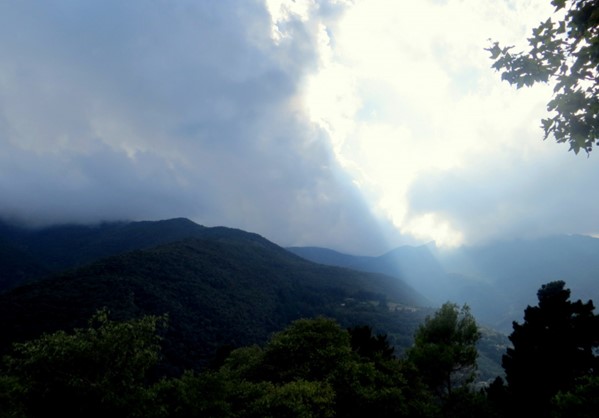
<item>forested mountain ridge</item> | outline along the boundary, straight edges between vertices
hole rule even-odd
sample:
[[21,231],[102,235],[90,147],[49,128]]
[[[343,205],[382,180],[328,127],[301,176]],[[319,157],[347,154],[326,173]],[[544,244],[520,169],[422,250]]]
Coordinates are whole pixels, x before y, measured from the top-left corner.
[[40,266],[40,271],[22,275],[23,282],[66,269],[82,265],[104,257],[138,249],[148,248],[186,238],[202,236],[206,228],[183,218],[162,221],[122,222],[105,223],[94,225],[59,225],[42,228],[25,228],[4,223],[0,225],[0,239],[7,251],[18,251],[21,256],[16,259],[15,267],[11,269],[3,269],[0,275],[0,290],[12,287],[18,283],[11,283],[11,274],[18,268],[33,263]]
[[[413,331],[431,311],[431,302],[399,279],[382,274],[369,274],[345,268],[332,268],[306,261],[257,234],[227,227],[206,227],[181,218],[154,222],[111,223],[94,226],[61,226],[32,230],[1,224],[0,232],[0,272],[5,288],[14,287],[0,295],[0,330],[3,334],[2,351],[6,350],[12,342],[37,337],[40,333],[83,326],[98,308],[109,307],[115,320],[144,316],[169,314],[168,343],[165,349],[168,366],[180,369],[206,363],[220,347],[245,345],[265,341],[270,333],[280,330],[293,319],[323,315],[335,318],[344,326],[369,325],[377,332],[386,333],[399,352],[411,344]],[[487,378],[499,369],[500,346],[506,342],[504,336],[486,332],[480,362]]]
[[396,278],[335,267],[328,267],[306,261],[258,235],[239,230],[220,228],[201,228],[202,238],[192,238],[156,247],[115,255],[0,294],[0,330],[3,336],[3,351],[10,342],[31,339],[45,332],[84,326],[86,321],[98,308],[107,307],[118,320],[150,315],[169,315],[168,342],[165,351],[169,367],[188,368],[203,364],[222,346],[238,346],[261,342],[294,319],[323,315],[335,317],[345,326],[367,324],[389,333],[395,344],[406,346],[415,328],[430,310],[411,308],[425,304],[425,299]]
[[[150,381],[164,382],[163,378],[170,376],[183,385],[195,373],[199,381],[222,369],[224,360],[232,348],[243,347],[240,352],[261,350],[270,338],[300,318],[334,321],[341,330],[370,329],[379,336],[374,341],[389,343],[400,358],[412,347],[416,330],[434,312],[429,301],[400,279],[380,273],[369,273],[343,267],[327,266],[305,260],[257,234],[225,227],[203,227],[185,219],[163,221],[107,224],[94,227],[72,226],[29,231],[12,227],[0,233],[5,265],[24,272],[13,283],[14,287],[0,294],[0,357],[5,358],[4,373],[20,373],[10,365],[26,363],[46,383],[50,375],[61,379],[66,369],[84,373],[92,362],[111,377],[102,387],[110,393],[121,392],[118,374],[113,376],[113,355],[129,364],[130,355],[140,354],[137,365],[148,372]],[[503,335],[481,328],[482,337],[478,344],[478,381],[491,381],[502,372],[500,364],[508,339]],[[155,354],[156,368],[144,359],[148,347],[120,353],[120,345],[139,341],[132,324],[150,324],[154,320],[167,325],[156,327],[158,334],[152,341],[161,347]],[[83,358],[71,359],[71,355],[50,350],[50,357],[64,363],[49,365],[45,377],[47,357],[37,357],[36,345],[41,341],[82,345],[69,345],[70,349],[87,353]],[[364,373],[365,384],[383,388],[385,382],[373,380],[372,359],[365,358],[357,372]],[[12,380],[0,375],[0,410],[3,400],[26,399],[16,392],[13,397],[2,397],[2,386],[19,390]],[[98,311],[116,321],[105,330],[92,326],[89,318],[98,318]],[[40,360],[43,367],[22,358],[30,354]],[[78,388],[72,397],[87,405]],[[118,372],[125,373],[130,366],[121,366]],[[113,342],[97,343],[104,336]],[[35,393],[37,386],[31,385],[26,390]],[[384,366],[379,373],[392,373]],[[24,277],[30,283],[18,285]],[[118,352],[105,351],[105,346]]]
[[59,225],[42,228],[26,228],[0,222],[0,277],[0,291],[67,269],[84,265],[102,258],[135,250],[145,249],[190,238],[228,239],[235,234],[239,237],[243,236],[245,240],[266,241],[260,235],[225,227],[204,227],[184,218],[176,218],[159,221],[117,222],[92,225]]

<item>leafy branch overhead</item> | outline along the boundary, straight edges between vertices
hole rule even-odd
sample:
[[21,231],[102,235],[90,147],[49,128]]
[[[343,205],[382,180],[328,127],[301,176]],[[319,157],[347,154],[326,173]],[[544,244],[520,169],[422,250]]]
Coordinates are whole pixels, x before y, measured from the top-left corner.
[[542,120],[545,140],[552,134],[559,143],[569,142],[571,150],[577,153],[581,150],[589,153],[594,145],[599,145],[599,18],[599,0],[551,0],[557,15],[564,16],[554,20],[550,17],[532,30],[532,37],[528,38],[529,50],[525,52],[512,52],[513,46],[500,46],[499,42],[495,42],[487,49],[491,54],[491,58],[494,62],[492,68],[501,72],[502,79],[519,88],[537,83],[554,83],[554,95],[547,105],[550,116]]

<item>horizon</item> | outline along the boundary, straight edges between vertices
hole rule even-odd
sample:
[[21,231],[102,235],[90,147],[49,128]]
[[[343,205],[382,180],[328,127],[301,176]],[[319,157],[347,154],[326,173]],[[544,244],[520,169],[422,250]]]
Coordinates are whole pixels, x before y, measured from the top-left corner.
[[446,254],[463,249],[476,248],[482,248],[494,245],[521,242],[533,242],[565,237],[580,237],[594,239],[599,239],[599,237],[583,234],[566,234],[566,233],[532,237],[518,237],[502,238],[495,240],[491,240],[480,243],[446,247],[438,245],[434,240],[426,242],[405,243],[394,247],[390,247],[382,252],[376,253],[359,253],[347,252],[339,248],[316,245],[288,245],[276,241],[267,236],[250,229],[239,228],[221,224],[213,225],[207,225],[199,223],[187,217],[180,216],[172,218],[139,220],[105,220],[93,222],[74,222],[39,224],[28,224],[22,221],[16,221],[0,217],[0,225],[33,231],[41,231],[54,228],[71,227],[76,227],[93,228],[111,225],[138,223],[149,223],[168,222],[180,220],[184,221],[188,221],[198,226],[206,228],[224,228],[236,230],[259,235],[263,238],[285,249],[304,248],[310,248],[331,251],[343,255],[374,258],[385,256],[399,249],[407,247],[412,248],[433,247],[433,251],[439,251]]

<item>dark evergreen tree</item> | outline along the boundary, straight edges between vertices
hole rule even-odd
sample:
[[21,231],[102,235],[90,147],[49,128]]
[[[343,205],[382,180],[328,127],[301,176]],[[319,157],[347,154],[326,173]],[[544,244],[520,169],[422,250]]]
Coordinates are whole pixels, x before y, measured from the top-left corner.
[[594,349],[599,346],[599,321],[593,312],[594,308],[592,301],[584,303],[580,300],[574,302],[570,302],[570,290],[566,289],[564,281],[555,281],[542,286],[538,292],[538,306],[525,308],[523,324],[513,323],[513,331],[509,338],[513,345],[502,358],[509,390],[515,405],[529,416],[549,416],[551,400],[559,391],[567,391],[575,386],[577,379],[595,374],[599,371]]

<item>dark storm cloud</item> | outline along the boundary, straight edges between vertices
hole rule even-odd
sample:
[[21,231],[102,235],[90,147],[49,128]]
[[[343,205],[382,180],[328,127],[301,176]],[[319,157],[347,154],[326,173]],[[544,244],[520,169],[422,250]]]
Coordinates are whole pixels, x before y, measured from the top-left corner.
[[9,219],[19,220],[36,225],[67,221],[81,223],[130,218],[133,211],[139,218],[168,216],[173,206],[188,207],[194,204],[190,196],[170,187],[177,182],[176,175],[153,155],[138,155],[134,163],[124,155],[106,148],[87,155],[74,157],[63,154],[42,156],[14,149],[8,158],[0,159],[3,174],[0,183],[4,198],[0,203],[0,212]]
[[[361,248],[384,248],[377,225],[355,189],[336,165],[324,133],[308,122],[298,95],[306,74],[317,67],[315,29],[297,18],[290,18],[281,28],[288,34],[278,43],[271,39],[271,18],[263,3],[255,1],[171,1],[33,2],[3,2],[0,11],[0,216],[36,223],[83,222],[118,219],[152,219],[187,216],[206,225],[223,224],[259,232],[282,244],[321,244],[357,251]],[[329,18],[340,10],[326,4],[319,10]]]

